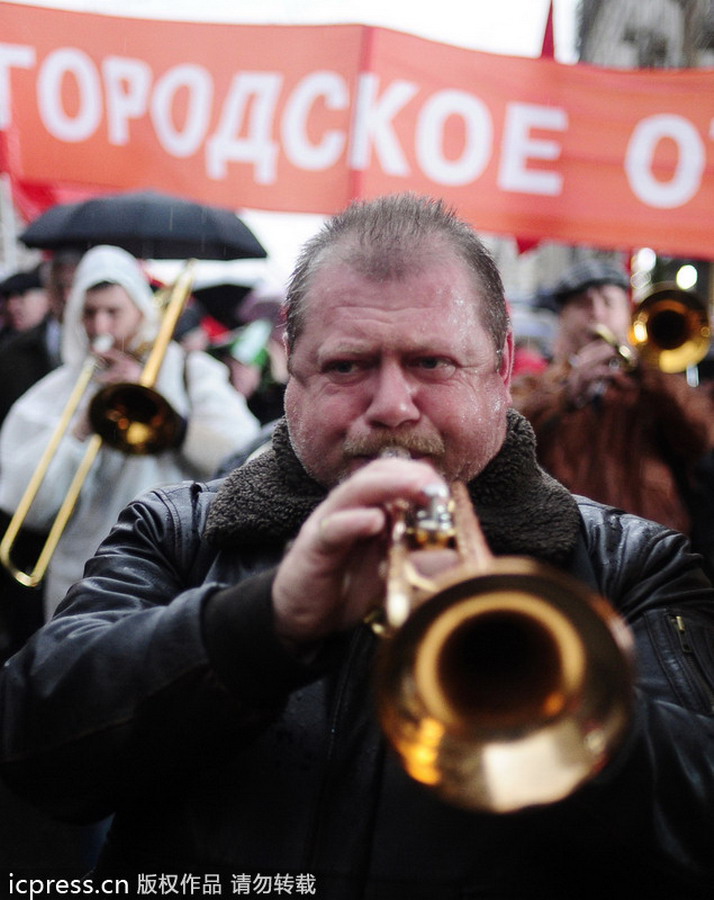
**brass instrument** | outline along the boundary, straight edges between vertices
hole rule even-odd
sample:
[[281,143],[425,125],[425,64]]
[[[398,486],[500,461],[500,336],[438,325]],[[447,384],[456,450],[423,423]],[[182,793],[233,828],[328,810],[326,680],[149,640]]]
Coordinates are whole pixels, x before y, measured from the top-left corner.
[[662,283],[655,286],[636,307],[630,327],[630,341],[637,350],[640,358],[665,372],[674,373],[685,371],[689,367],[696,366],[707,354],[711,339],[711,328],[708,310],[705,302],[693,292],[683,290],[672,284]]
[[637,359],[635,354],[631,348],[626,344],[620,342],[612,330],[607,326],[601,323],[595,323],[591,329],[593,336],[602,339],[615,350],[615,354],[610,364],[611,367],[627,372],[632,371],[637,367]]
[[138,383],[124,382],[107,385],[92,398],[89,408],[89,418],[94,431],[108,445],[128,455],[145,455],[159,453],[176,444],[182,425],[180,418],[166,400],[154,387],[178,321],[192,288],[194,261],[189,260],[165,298],[161,326]]
[[[377,688],[378,711],[383,730],[411,776],[434,790],[443,800],[471,810],[504,813],[563,799],[601,770],[622,741],[631,718],[632,688],[630,630],[605,600],[568,575],[526,557],[494,557],[487,546],[464,485],[457,482],[450,493],[435,492],[423,509],[415,511],[403,506],[394,510],[384,606],[372,627],[386,638],[379,654]],[[450,547],[455,548],[459,561],[436,576],[424,576],[414,564],[414,549],[425,553]]]
[[[95,431],[87,441],[85,451],[33,568],[25,572],[14,564],[11,556],[14,545],[47,474],[60,443],[69,430],[73,418],[86,393],[98,366],[95,353],[105,351],[109,346],[95,346],[83,365],[60,419],[0,542],[0,562],[17,582],[27,587],[36,587],[43,579],[56,548],[73,513],[85,482],[104,442],[128,454],[157,453],[173,445],[181,425],[179,417],[169,404],[153,388],[177,322],[192,288],[194,262],[190,259],[166,296],[160,329],[138,384],[109,385],[99,391],[90,402],[90,420]],[[129,398],[136,404],[132,410],[128,404]]]
[[615,350],[612,365],[626,372],[633,371],[642,361],[667,373],[677,373],[693,369],[707,354],[711,340],[711,328],[706,304],[694,293],[680,289],[675,285],[662,284],[657,286],[639,302],[632,316],[628,336],[631,346],[620,341],[609,327],[597,322],[591,329],[593,336],[602,339]]

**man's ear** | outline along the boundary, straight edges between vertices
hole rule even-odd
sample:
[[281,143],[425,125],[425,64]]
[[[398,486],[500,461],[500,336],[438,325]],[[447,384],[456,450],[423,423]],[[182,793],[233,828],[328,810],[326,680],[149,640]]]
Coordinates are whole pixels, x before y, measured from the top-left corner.
[[291,350],[290,345],[288,341],[286,332],[284,330],[282,336],[282,341],[285,354],[285,359],[286,369],[289,375],[291,371]]
[[513,332],[509,331],[504,342],[504,345],[499,357],[500,364],[498,370],[506,386],[510,387],[514,361],[515,349]]

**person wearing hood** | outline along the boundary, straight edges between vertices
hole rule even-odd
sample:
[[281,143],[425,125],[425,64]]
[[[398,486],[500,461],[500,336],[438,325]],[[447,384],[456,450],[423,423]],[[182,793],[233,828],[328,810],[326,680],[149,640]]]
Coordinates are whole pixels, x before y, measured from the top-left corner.
[[[98,370],[53,458],[41,488],[28,513],[26,525],[44,532],[53,522],[84,453],[92,428],[88,419],[89,401],[103,386],[119,382],[138,382],[142,371],[141,350],[153,345],[160,325],[160,313],[149,284],[137,259],[116,246],[97,246],[86,253],[78,266],[64,314],[61,349],[63,364],[38,382],[13,405],[0,431],[0,509],[14,512],[62,415],[82,367],[100,336],[111,338],[111,347],[96,352]],[[122,508],[139,493],[165,483],[210,476],[220,461],[254,439],[260,427],[241,396],[229,383],[227,368],[204,352],[185,352],[177,343],[169,343],[155,387],[181,419],[176,445],[152,455],[128,455],[104,443],[84,485],[78,503],[50,562],[45,584],[45,614],[49,618],[69,587],[82,576],[84,563],[92,554]]]

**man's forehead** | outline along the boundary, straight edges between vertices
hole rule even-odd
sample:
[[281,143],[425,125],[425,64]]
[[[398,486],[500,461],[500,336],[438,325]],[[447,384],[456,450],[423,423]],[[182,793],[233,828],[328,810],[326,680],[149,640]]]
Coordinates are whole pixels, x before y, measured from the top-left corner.
[[614,299],[621,300],[625,303],[629,303],[629,296],[626,290],[620,286],[610,283],[591,284],[567,298],[562,307],[564,309],[571,305],[587,302],[598,297],[603,296]]
[[122,306],[127,304],[136,305],[124,287],[115,283],[109,283],[92,286],[86,289],[84,300],[84,307],[85,309],[97,306]]
[[17,305],[20,304],[31,303],[37,300],[43,299],[46,295],[43,289],[31,289],[20,294],[14,294],[7,297],[5,302]]
[[405,303],[393,306],[346,304],[316,306],[306,317],[302,335],[305,340],[305,348],[315,359],[319,360],[341,355],[347,357],[397,355],[401,357],[420,355],[448,355],[452,353],[467,353],[469,349],[490,343],[491,339],[472,300],[461,302],[452,296],[448,303],[436,307],[411,305],[405,296]]
[[371,305],[378,304],[380,297],[396,296],[401,290],[406,297],[418,293],[422,299],[445,303],[456,293],[462,295],[472,305],[478,305],[480,296],[476,278],[464,262],[454,255],[429,254],[425,257],[415,257],[412,264],[388,275],[369,268],[367,264],[355,265],[351,260],[342,258],[331,258],[322,263],[314,275],[305,297],[305,305],[340,302],[358,306],[362,302]]
[[432,327],[421,327],[417,325],[409,329],[399,328],[386,332],[380,332],[378,336],[366,334],[359,328],[359,323],[355,322],[338,331],[329,332],[316,348],[317,355],[330,355],[342,353],[347,355],[373,352],[377,349],[384,351],[396,350],[403,352],[433,351],[437,349],[444,351],[453,346],[455,341],[454,331],[436,329]]

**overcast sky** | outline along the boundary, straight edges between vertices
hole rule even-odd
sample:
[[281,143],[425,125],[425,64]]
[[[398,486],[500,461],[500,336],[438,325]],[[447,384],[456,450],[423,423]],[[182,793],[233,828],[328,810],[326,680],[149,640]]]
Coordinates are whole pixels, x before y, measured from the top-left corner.
[[[14,0],[27,5],[46,6],[99,13],[196,21],[311,23],[354,22],[379,25],[416,34],[434,40],[471,48],[515,55],[535,56],[539,54],[549,0],[441,0],[437,3],[421,3],[416,0],[46,0],[42,3]],[[577,0],[555,0],[556,54],[561,61],[573,62],[573,22]]]

